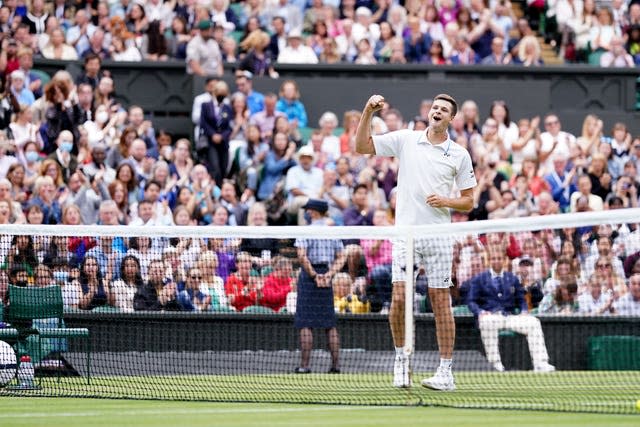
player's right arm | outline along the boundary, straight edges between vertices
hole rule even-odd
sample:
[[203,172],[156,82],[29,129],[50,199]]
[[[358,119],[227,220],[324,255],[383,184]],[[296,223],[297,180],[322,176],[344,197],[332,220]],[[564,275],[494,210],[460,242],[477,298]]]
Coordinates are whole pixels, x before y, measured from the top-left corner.
[[363,110],[361,118],[357,129],[355,141],[356,141],[356,151],[360,154],[376,154],[375,148],[371,134],[371,121],[374,113],[383,108],[385,98],[380,95],[372,95],[367,102]]

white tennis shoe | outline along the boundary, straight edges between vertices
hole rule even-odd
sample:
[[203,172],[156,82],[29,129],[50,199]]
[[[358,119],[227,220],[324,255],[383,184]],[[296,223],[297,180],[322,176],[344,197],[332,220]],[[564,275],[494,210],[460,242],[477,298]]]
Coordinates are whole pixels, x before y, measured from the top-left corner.
[[393,386],[399,388],[408,388],[412,386],[410,367],[410,356],[402,354],[395,355],[394,366],[394,371]]
[[441,367],[438,367],[436,374],[430,378],[424,379],[421,381],[421,385],[425,387],[433,390],[444,391],[454,391],[456,387],[454,378],[450,369],[446,369]]

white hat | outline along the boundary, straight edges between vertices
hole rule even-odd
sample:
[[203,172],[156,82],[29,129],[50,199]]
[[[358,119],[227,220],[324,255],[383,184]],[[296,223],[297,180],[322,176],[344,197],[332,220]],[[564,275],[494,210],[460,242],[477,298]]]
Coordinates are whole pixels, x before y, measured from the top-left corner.
[[312,157],[312,158],[315,163],[315,153],[312,146],[310,145],[304,145],[299,149],[297,153],[297,157],[298,159],[303,156]]
[[11,76],[12,80],[20,79],[20,80],[24,81],[25,79],[25,73],[21,70],[19,69],[12,71]]
[[296,28],[294,28],[289,31],[287,35],[287,38],[297,38],[301,39],[302,38],[302,34],[300,30]]
[[372,15],[372,13],[370,9],[364,6],[359,6],[355,11],[355,16],[366,16],[371,17]]

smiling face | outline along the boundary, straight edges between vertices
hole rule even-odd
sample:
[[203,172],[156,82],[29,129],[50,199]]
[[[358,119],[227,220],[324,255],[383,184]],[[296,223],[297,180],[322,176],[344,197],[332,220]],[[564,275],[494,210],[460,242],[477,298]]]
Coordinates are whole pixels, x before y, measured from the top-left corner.
[[445,131],[453,117],[453,106],[449,102],[439,99],[434,101],[430,110],[428,120],[429,118],[429,127],[437,131]]

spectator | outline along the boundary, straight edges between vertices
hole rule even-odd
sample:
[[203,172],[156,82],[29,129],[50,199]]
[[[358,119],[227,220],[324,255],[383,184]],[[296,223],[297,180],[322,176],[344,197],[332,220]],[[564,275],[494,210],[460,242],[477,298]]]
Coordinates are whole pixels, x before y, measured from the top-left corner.
[[10,88],[12,95],[16,98],[17,102],[28,107],[32,105],[35,101],[34,95],[25,84],[25,75],[23,71],[18,69],[14,71],[10,74]]
[[368,297],[364,293],[364,289],[354,284],[350,276],[346,273],[338,273],[333,277],[334,299],[334,308],[337,313],[351,313],[355,314],[370,313],[370,303]]
[[128,255],[121,259],[119,280],[114,280],[111,286],[115,295],[115,306],[122,311],[129,312],[134,311],[135,296],[144,285],[141,273],[141,269],[138,259],[132,255]]
[[591,210],[598,211],[603,210],[604,206],[603,201],[601,197],[591,192],[592,186],[590,175],[585,174],[578,177],[577,187],[577,191],[573,192],[570,197],[570,211],[574,212],[578,211],[578,199],[582,197],[586,197],[588,206]]
[[[274,93],[270,92],[264,95],[263,108],[259,111],[255,113],[251,113],[249,120],[249,125],[258,125],[262,139],[267,140],[272,140],[273,136],[273,130],[275,126],[275,119],[278,117],[286,117],[284,112],[276,110],[276,105],[279,97]],[[238,87],[238,78],[236,78],[236,84]]]
[[58,165],[64,182],[68,182],[71,176],[78,168],[78,161],[76,156],[70,152],[73,150],[73,134],[67,130],[62,130],[56,140],[56,144],[57,148],[54,152],[50,154],[48,158],[55,161]]
[[286,80],[280,85],[279,98],[276,104],[276,110],[284,113],[288,119],[293,129],[295,130],[306,127],[308,122],[306,110],[304,105],[300,100],[301,95],[297,83],[293,80]]
[[634,67],[635,65],[633,57],[625,50],[624,43],[624,39],[620,36],[614,35],[610,41],[610,49],[601,55],[599,65],[602,67]]
[[[392,260],[391,241],[382,239],[361,239],[360,242],[367,266],[369,277],[370,285],[366,292],[370,299],[371,305],[371,311],[378,312],[383,309],[388,310],[391,300],[391,266]],[[385,209],[376,209],[373,215],[372,224],[377,227],[390,225]]]
[[66,43],[62,29],[55,29],[51,32],[51,36],[47,45],[43,48],[41,53],[43,57],[48,59],[69,60],[78,60],[78,53],[73,47]]
[[612,293],[604,292],[601,283],[599,283],[595,275],[590,277],[589,284],[589,289],[578,296],[578,310],[580,314],[587,315],[601,315],[609,313],[612,313],[614,300]]
[[[82,113],[78,105],[70,102],[68,99],[70,92],[70,88],[63,82],[59,80],[53,80],[45,87],[45,97],[49,105],[45,112],[45,122],[40,132],[46,137],[44,151],[47,154],[51,154],[58,148],[57,141],[61,141],[60,136],[65,130],[71,133],[72,148],[69,152],[73,150],[73,142],[79,140],[78,126],[80,123]],[[65,138],[68,138],[68,133],[64,132]]]
[[203,276],[199,267],[192,267],[187,272],[185,282],[181,289],[177,295],[177,301],[183,311],[196,311],[198,312],[211,310],[211,295],[201,291]]
[[640,316],[640,273],[635,273],[629,277],[629,291],[614,302],[613,309],[614,313],[623,316]]
[[565,315],[574,315],[578,313],[578,300],[577,302],[578,287],[575,282],[571,282],[559,285],[552,294],[545,295],[539,306],[539,314]]
[[176,311],[180,309],[179,305],[176,298],[176,285],[171,281],[167,281],[164,275],[164,267],[161,261],[157,260],[149,264],[149,278],[143,286],[139,287],[134,297],[134,310],[139,311],[147,310],[152,311]]
[[514,59],[514,63],[527,67],[534,66],[540,66],[545,65],[541,55],[541,47],[537,39],[533,36],[524,36],[518,44],[518,51],[517,55]]
[[459,64],[464,65],[470,65],[478,63],[478,58],[475,52],[471,47],[468,40],[467,36],[463,35],[457,35],[454,48],[451,52],[449,59],[451,63],[455,65]]
[[541,146],[539,150],[539,157],[540,167],[543,174],[549,173],[553,170],[552,155],[554,154],[561,153],[567,156],[571,156],[571,150],[576,143],[575,136],[562,130],[561,122],[555,113],[550,113],[545,116],[544,121],[545,132],[540,135],[541,142]]
[[368,201],[368,190],[366,184],[359,184],[354,187],[352,198],[352,205],[344,210],[344,224],[349,226],[360,225],[373,225],[372,221],[374,212],[370,207]]
[[[285,49],[287,43],[286,38],[286,19],[282,16],[276,15],[272,18],[271,25],[273,30],[271,33],[268,49],[269,53],[270,51],[272,61],[276,61],[278,57],[280,52]],[[296,13],[300,13],[298,9]]]
[[568,212],[570,207],[570,195],[576,191],[576,187],[574,183],[574,179],[576,174],[576,168],[574,167],[567,171],[567,156],[559,152],[552,157],[554,167],[552,171],[544,176],[545,179],[550,188],[551,193],[554,201],[558,203],[561,212]]
[[294,280],[292,276],[293,271],[291,259],[280,256],[273,259],[273,271],[264,279],[264,286],[262,290],[262,298],[259,304],[270,308],[276,312],[280,312],[285,307],[287,296],[291,291],[291,285]]
[[220,311],[233,310],[230,306],[225,292],[224,281],[221,277],[217,275],[218,259],[216,253],[208,250],[201,253],[196,264],[202,272],[203,276],[201,288],[205,288],[208,292],[211,298],[211,310],[216,311]]
[[78,9],[75,14],[75,25],[68,29],[66,35],[66,42],[75,48],[78,55],[79,56],[89,48],[90,44],[90,39],[94,32],[96,31],[97,27],[91,23],[86,9]]
[[187,68],[187,73],[203,76],[222,76],[223,72],[223,66],[220,48],[213,38],[211,21],[201,20],[197,27],[199,31],[187,45],[187,52],[186,56]]
[[259,301],[262,297],[262,280],[258,275],[258,273],[252,270],[252,260],[250,254],[243,252],[239,252],[236,256],[237,271],[229,276],[225,284],[225,290],[230,304],[238,311],[242,311],[247,307],[254,305],[258,305]]
[[96,55],[102,60],[110,59],[111,57],[110,51],[104,48],[105,32],[101,28],[97,28],[89,38],[89,46],[84,51],[80,53],[80,57],[85,58],[90,55]]
[[298,164],[287,171],[286,178],[286,189],[288,193],[288,214],[297,216],[297,224],[302,225],[306,223],[304,216],[304,211],[300,208],[307,202],[308,198],[318,194],[322,186],[322,170],[312,165],[316,162],[315,155],[311,146],[303,146],[298,153]]
[[78,304],[79,308],[85,310],[92,310],[97,307],[108,306],[115,307],[116,300],[116,296],[109,282],[105,280],[100,270],[98,262],[96,258],[91,256],[86,256],[82,262],[80,269],[80,283],[82,295]]
[[500,358],[498,346],[498,333],[500,329],[510,329],[526,335],[535,372],[553,372],[556,368],[548,363],[548,356],[539,319],[529,314],[527,303],[524,297],[524,289],[516,276],[509,272],[503,272],[505,257],[504,248],[492,246],[488,249],[490,269],[473,278],[468,301],[468,306],[476,318],[488,361],[492,364],[495,370],[500,372],[505,370]]
[[248,108],[251,115],[257,114],[261,112],[265,109],[265,96],[261,93],[253,90],[253,73],[248,70],[238,70],[235,75],[235,82],[237,90],[245,95]]
[[311,48],[303,44],[302,33],[298,30],[292,28],[287,35],[287,46],[279,52],[277,62],[284,64],[290,63],[305,64],[318,64],[318,58]]
[[[191,39],[185,18],[181,16],[175,16],[172,21],[171,27],[166,31],[164,36],[166,40],[168,56],[173,59],[184,60],[186,59],[187,49],[188,44]],[[177,11],[181,6],[177,6]]]
[[36,195],[29,202],[28,206],[34,205],[38,205],[42,211],[44,216],[43,220],[43,224],[60,224],[62,217],[62,211],[60,205],[56,199],[56,189],[53,180],[50,176],[41,176],[35,180],[33,193]]
[[[409,33],[404,38],[404,42],[405,50],[404,55],[407,61],[413,63],[417,63],[421,62],[423,58],[429,54],[429,49],[432,42],[431,37],[427,34],[423,33],[420,26],[420,19],[416,16],[410,16],[407,21],[408,23]],[[355,23],[354,25],[354,31],[355,29]]]
[[247,53],[240,62],[239,69],[249,71],[252,75],[261,76],[268,76],[272,78],[277,78],[278,74],[273,67],[271,54],[266,50],[269,46],[270,38],[269,34],[259,29],[250,33],[240,44],[240,48]]

